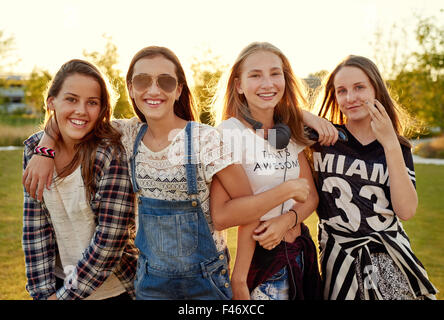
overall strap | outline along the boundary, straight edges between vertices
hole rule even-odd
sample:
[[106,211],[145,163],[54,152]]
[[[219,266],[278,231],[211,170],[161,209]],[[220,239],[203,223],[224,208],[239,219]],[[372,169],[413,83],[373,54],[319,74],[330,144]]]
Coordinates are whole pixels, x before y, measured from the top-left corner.
[[197,188],[197,174],[196,170],[197,166],[197,160],[196,156],[193,151],[192,136],[192,129],[193,121],[188,121],[185,131],[185,166],[187,178],[188,193],[192,198],[196,197],[198,193]]
[[133,152],[133,153],[130,158],[130,163],[131,175],[133,190],[136,194],[140,189],[136,180],[136,174],[135,165],[136,167],[135,159],[138,152],[138,148],[140,144],[140,142],[143,138],[148,126],[145,122],[140,129],[134,143]]

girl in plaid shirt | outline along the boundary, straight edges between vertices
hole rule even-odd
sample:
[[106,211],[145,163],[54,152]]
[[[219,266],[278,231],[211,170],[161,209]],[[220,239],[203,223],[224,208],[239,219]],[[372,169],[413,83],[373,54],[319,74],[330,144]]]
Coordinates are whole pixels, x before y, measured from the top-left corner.
[[[49,89],[46,100],[47,110],[45,132],[49,135],[53,134],[51,123],[57,122],[58,138],[54,151],[58,155],[53,161],[57,175],[50,189],[43,192],[44,201],[34,200],[26,190],[24,194],[23,246],[25,258],[27,281],[26,287],[33,299],[101,299],[134,297],[133,281],[137,258],[137,250],[134,245],[135,228],[134,217],[134,195],[131,189],[126,157],[120,141],[120,134],[110,124],[112,109],[111,99],[104,77],[94,65],[82,60],[71,60],[63,65],[55,76]],[[42,131],[35,134],[25,141],[24,170],[33,154],[54,156],[52,152],[46,152],[37,146],[43,135]]]

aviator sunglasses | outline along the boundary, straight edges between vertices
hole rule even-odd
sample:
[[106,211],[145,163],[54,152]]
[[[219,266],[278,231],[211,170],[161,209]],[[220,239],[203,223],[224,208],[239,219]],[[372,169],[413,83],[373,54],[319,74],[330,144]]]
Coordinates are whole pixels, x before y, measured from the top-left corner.
[[165,74],[161,74],[156,78],[150,75],[142,73],[137,75],[132,79],[132,83],[134,87],[137,91],[141,91],[145,90],[150,87],[155,79],[157,86],[165,92],[170,93],[175,90],[177,84],[177,80],[173,77],[169,75]]

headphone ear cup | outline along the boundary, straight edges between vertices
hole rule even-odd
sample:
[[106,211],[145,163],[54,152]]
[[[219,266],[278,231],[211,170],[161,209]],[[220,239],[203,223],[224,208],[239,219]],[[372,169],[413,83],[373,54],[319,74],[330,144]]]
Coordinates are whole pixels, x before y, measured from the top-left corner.
[[276,149],[283,149],[287,147],[290,141],[291,137],[291,131],[289,127],[286,124],[282,123],[278,123],[272,128],[275,133],[275,137],[269,138],[269,143],[273,145]]

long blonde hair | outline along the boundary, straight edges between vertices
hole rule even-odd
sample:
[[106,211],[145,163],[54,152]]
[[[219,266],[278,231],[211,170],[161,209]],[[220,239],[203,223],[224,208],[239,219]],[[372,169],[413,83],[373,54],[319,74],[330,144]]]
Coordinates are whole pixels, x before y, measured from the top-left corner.
[[[253,42],[243,49],[237,58],[234,64],[229,71],[229,74],[222,78],[218,91],[213,101],[213,108],[216,126],[222,121],[231,117],[235,117],[241,119],[243,115],[249,115],[248,103],[244,95],[237,92],[236,87],[236,79],[239,79],[242,71],[242,66],[247,57],[256,52],[265,51],[276,54],[281,60],[285,81],[285,89],[283,97],[276,106],[274,110],[274,118],[288,125],[291,129],[292,139],[301,144],[308,146],[309,142],[304,136],[301,107],[307,104],[305,97],[305,87],[294,74],[289,61],[280,49],[267,42]],[[221,95],[225,88],[225,94]]]

